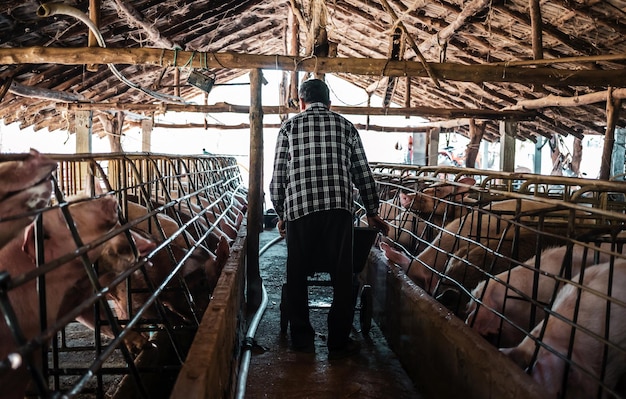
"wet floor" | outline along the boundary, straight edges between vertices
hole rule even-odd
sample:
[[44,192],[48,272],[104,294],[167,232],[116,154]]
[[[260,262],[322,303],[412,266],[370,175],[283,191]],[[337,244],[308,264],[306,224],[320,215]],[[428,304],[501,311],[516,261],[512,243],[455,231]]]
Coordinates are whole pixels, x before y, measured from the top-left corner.
[[[353,337],[361,342],[361,350],[359,354],[349,358],[329,361],[325,339],[327,329],[326,324],[327,308],[331,287],[310,287],[311,303],[317,305],[311,309],[311,320],[316,330],[315,354],[294,353],[288,350],[288,337],[281,333],[280,318],[280,298],[285,274],[286,246],[284,241],[280,241],[267,249],[260,257],[261,274],[268,297],[268,306],[257,330],[255,340],[260,347],[254,350],[251,357],[245,397],[250,399],[263,398],[333,399],[342,398],[375,398],[420,399],[421,397],[404,371],[397,358],[388,347],[382,334],[373,321],[369,334],[362,334],[358,311],[355,317]],[[260,238],[261,249],[278,236],[276,228],[263,231]]]

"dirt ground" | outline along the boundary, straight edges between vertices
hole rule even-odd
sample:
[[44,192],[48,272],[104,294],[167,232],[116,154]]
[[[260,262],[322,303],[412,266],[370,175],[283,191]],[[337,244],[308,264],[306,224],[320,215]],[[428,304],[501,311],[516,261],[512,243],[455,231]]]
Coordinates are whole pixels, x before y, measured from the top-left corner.
[[[325,339],[327,334],[326,319],[332,288],[326,287],[310,286],[311,319],[316,331],[316,352],[312,354],[295,353],[288,350],[288,337],[280,332],[280,302],[282,288],[285,278],[286,245],[283,239],[268,248],[260,257],[261,274],[268,297],[268,305],[254,337],[258,346],[252,353],[245,397],[250,399],[263,398],[314,398],[318,399],[357,398],[394,398],[398,399],[421,398],[396,357],[388,347],[382,334],[373,321],[368,335],[361,332],[358,310],[354,322],[353,337],[361,342],[361,350],[358,355],[344,359],[329,361]],[[278,236],[278,231],[274,228],[263,231],[260,238],[261,249]]]

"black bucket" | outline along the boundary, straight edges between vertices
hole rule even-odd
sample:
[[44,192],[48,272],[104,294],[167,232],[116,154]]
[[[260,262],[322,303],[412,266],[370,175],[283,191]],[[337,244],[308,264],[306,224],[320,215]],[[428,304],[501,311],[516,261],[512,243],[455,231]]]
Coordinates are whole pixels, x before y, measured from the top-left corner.
[[270,209],[264,214],[263,218],[263,222],[265,229],[272,229],[276,227],[278,220],[278,216],[274,210]]
[[379,231],[378,229],[370,227],[354,227],[353,256],[353,271],[356,273],[360,273],[363,269],[366,263],[371,248],[376,238]]

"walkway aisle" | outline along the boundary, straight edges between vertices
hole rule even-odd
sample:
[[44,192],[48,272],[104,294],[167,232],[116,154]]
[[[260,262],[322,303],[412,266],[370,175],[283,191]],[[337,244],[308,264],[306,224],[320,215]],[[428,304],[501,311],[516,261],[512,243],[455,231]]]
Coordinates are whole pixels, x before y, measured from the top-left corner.
[[[308,399],[368,398],[421,399],[412,383],[400,365],[398,360],[388,347],[382,334],[374,323],[367,337],[357,331],[352,335],[361,342],[361,353],[353,357],[329,362],[325,338],[327,330],[326,323],[327,309],[311,309],[311,319],[317,334],[315,343],[316,354],[305,354],[288,351],[288,338],[280,333],[280,297],[285,274],[286,250],[285,242],[281,240],[269,248],[260,258],[261,273],[268,296],[268,306],[256,333],[256,341],[266,351],[258,350],[252,353],[245,397],[251,399],[264,398],[279,399],[286,398]],[[311,301],[327,303],[331,300],[323,295],[331,293],[331,287],[311,287]],[[277,228],[263,231],[259,240],[261,248],[278,236]],[[354,325],[356,330],[359,325],[357,312]],[[324,290],[319,295],[316,290]]]

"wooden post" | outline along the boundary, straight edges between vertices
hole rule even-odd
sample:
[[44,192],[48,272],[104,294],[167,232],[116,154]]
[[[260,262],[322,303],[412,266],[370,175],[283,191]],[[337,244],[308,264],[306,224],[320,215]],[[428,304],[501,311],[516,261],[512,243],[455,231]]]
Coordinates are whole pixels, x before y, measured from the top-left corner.
[[474,119],[470,119],[469,132],[470,140],[466,149],[466,157],[465,166],[469,168],[474,168],[479,149],[486,127],[486,123],[484,123],[477,125]]
[[[288,53],[290,55],[298,55],[300,50],[299,41],[299,34],[300,24],[293,11],[288,14],[288,20],[290,37]],[[287,105],[295,107],[298,107],[299,103],[298,88],[299,85],[298,80],[298,72],[294,70],[290,72],[289,94],[288,97]]]
[[[571,168],[572,172],[574,172],[577,177],[581,176],[580,166],[582,161],[583,152],[582,139],[575,136],[573,144],[573,152],[571,162]],[[622,170],[623,168],[623,156],[622,158]],[[624,143],[622,140],[622,147]]]
[[78,110],[75,113],[75,124],[76,144],[75,153],[91,153],[92,149],[92,111]]
[[[75,151],[77,154],[84,153],[92,153],[92,111],[78,110],[80,111],[75,111],[75,121],[74,126],[76,138]],[[89,166],[86,162],[81,162],[79,168],[79,175],[75,182],[78,186],[76,189],[78,191],[84,187],[82,186],[85,182],[85,178],[89,172]]]
[[615,180],[619,181],[624,181],[624,170],[626,151],[625,144],[626,146],[626,128],[621,128],[615,127],[615,144],[612,155],[611,177],[616,176],[622,176]]
[[263,183],[263,122],[262,99],[262,71],[254,68],[250,73],[251,92],[250,111],[250,153],[249,170],[248,213],[247,256],[247,305],[250,310],[257,309],[262,300],[262,282],[259,267],[259,236],[262,224],[263,202],[263,195],[262,191]]
[[517,130],[517,122],[509,121],[500,121],[500,170],[506,172],[513,172],[515,168],[515,134]]
[[123,122],[125,113],[121,111],[117,111],[111,120],[108,129],[105,125],[105,131],[109,132],[110,151],[113,153],[119,153],[124,152],[121,143],[121,138],[123,130]]
[[[89,0],[89,19],[93,22],[96,27],[100,27],[100,0]],[[98,47],[99,45],[95,36],[89,28],[88,41],[88,47]],[[98,72],[98,64],[88,64],[86,67],[87,70],[91,72]]]
[[541,174],[542,166],[542,150],[548,139],[542,136],[539,136],[538,139],[537,143],[535,144],[534,161],[534,173],[539,174]]
[[607,126],[605,134],[603,151],[602,156],[599,177],[600,180],[608,180],[610,176],[611,168],[610,168],[614,145],[615,139],[615,128],[619,115],[619,111],[621,107],[621,99],[617,99],[612,96],[612,89],[608,89],[608,96],[606,105],[607,121]]
[[542,22],[540,4],[540,0],[530,0],[529,6],[530,10],[531,23],[532,31],[532,40],[533,58],[537,60],[539,59],[543,59],[542,31]]
[[439,146],[439,142],[440,128],[436,127],[429,130],[429,140],[427,157],[429,166],[436,166],[438,163]]
[[153,127],[153,119],[143,119],[141,122],[141,131],[142,137],[141,135],[142,145],[141,150],[144,152],[151,152],[151,135]]

